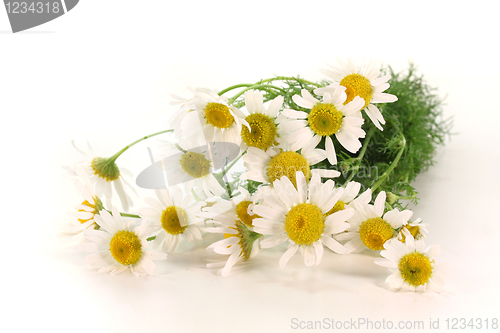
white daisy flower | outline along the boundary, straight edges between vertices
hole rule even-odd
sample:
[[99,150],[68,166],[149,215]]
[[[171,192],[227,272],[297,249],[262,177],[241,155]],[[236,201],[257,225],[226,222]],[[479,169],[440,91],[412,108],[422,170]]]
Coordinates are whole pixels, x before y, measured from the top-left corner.
[[359,192],[361,188],[361,184],[357,182],[351,181],[344,187],[333,188],[334,193],[337,191],[341,191],[342,193],[334,207],[326,214],[328,215],[338,211],[344,210],[346,206],[350,206],[351,202],[354,202],[354,200],[367,204],[371,201],[371,192],[364,191],[362,194],[358,196]]
[[[389,211],[384,214],[386,195],[384,191],[380,192],[375,200],[374,205],[366,204],[371,200],[371,190],[367,190],[360,200],[355,200],[349,204],[355,209],[355,213],[348,221],[350,225],[346,232],[335,237],[340,240],[349,240],[344,246],[351,252],[360,252],[366,248],[377,251],[382,250],[385,243],[396,236],[396,230],[405,224],[411,217],[413,212],[409,210],[405,210],[401,212],[397,209]],[[367,202],[365,198],[370,198]]]
[[375,258],[375,264],[389,268],[392,273],[386,280],[386,284],[392,289],[404,289],[421,292],[430,291],[440,292],[443,291],[444,280],[446,276],[445,269],[445,265],[436,263],[434,259],[440,250],[439,246],[435,245],[426,249],[423,240],[414,240],[413,236],[405,229],[406,243],[395,240],[384,244],[385,249],[380,253],[383,258]]
[[377,128],[383,130],[381,125],[386,123],[379,109],[373,104],[378,103],[387,103],[397,101],[397,96],[383,92],[391,86],[387,82],[390,78],[389,74],[379,77],[380,73],[380,65],[376,64],[375,60],[365,61],[360,67],[356,67],[351,59],[348,59],[347,63],[338,58],[338,62],[340,63],[340,67],[329,66],[332,70],[323,69],[321,72],[335,81],[330,86],[316,89],[314,92],[319,95],[330,92],[340,85],[346,87],[347,98],[346,103],[351,101],[358,96],[362,98],[365,103],[362,108]]
[[302,89],[301,96],[295,95],[292,97],[294,102],[299,106],[310,110],[310,112],[298,111],[289,109],[285,109],[282,114],[295,120],[282,124],[283,130],[290,132],[289,141],[291,145],[290,149],[295,151],[306,146],[316,148],[323,137],[325,137],[326,156],[330,164],[335,165],[337,160],[333,142],[331,136],[335,135],[336,138],[345,149],[352,153],[356,153],[362,146],[358,138],[365,138],[365,132],[361,127],[364,121],[359,112],[364,104],[363,99],[358,96],[346,104],[347,96],[345,92],[346,88],[342,86],[337,86],[334,90],[324,93],[321,101],[313,97],[306,89]]
[[190,242],[194,239],[202,239],[200,224],[204,221],[197,215],[201,212],[201,208],[206,203],[202,201],[195,201],[191,195],[184,195],[181,189],[176,186],[173,186],[168,189],[155,190],[158,200],[146,197],[144,200],[150,207],[144,207],[139,210],[139,215],[155,223],[155,227],[153,232],[156,236],[152,246],[167,253],[172,253],[176,251],[180,242],[181,238],[183,238]]
[[279,129],[276,123],[276,118],[283,104],[284,98],[280,95],[271,101],[267,108],[264,104],[262,92],[253,90],[245,91],[245,105],[249,114],[245,119],[249,126],[250,127],[242,126],[241,133],[242,140],[241,149],[243,151],[250,146],[265,150],[273,146],[277,146],[282,138],[279,132]]
[[229,142],[240,145],[241,141],[241,125],[248,126],[248,123],[244,120],[245,116],[241,111],[232,105],[228,105],[228,99],[224,96],[218,96],[216,92],[198,94],[198,95],[193,101],[195,108],[192,112],[188,112],[174,129],[174,133],[176,136],[178,143],[185,147],[193,147],[205,145],[209,142]]
[[214,196],[219,196],[223,194],[225,190],[213,175],[213,163],[210,154],[210,150],[206,148],[208,146],[202,146],[187,150],[180,150],[180,147],[175,148],[167,153],[168,158],[161,159],[163,167],[167,174],[168,187],[184,183],[187,192],[193,190],[199,198],[204,199]]
[[169,121],[171,128],[176,128],[179,124],[182,119],[190,112],[195,110],[195,106],[194,101],[198,98],[209,98],[212,96],[216,96],[217,92],[214,90],[203,88],[196,88],[186,87],[193,94],[190,98],[185,98],[172,94],[170,95],[174,99],[168,104],[174,105],[178,105],[179,109],[171,116]]
[[404,230],[408,230],[415,240],[425,239],[427,234],[428,234],[428,229],[427,231],[428,224],[422,223],[421,218],[419,218],[413,222],[409,222],[401,228],[397,236],[398,240],[399,240],[404,243],[405,243],[405,235]]
[[127,270],[137,276],[155,275],[156,271],[156,267],[153,261],[166,259],[166,254],[162,252],[156,251],[148,250],[147,238],[151,235],[149,226],[144,218],[139,226],[132,220],[126,224],[117,209],[113,206],[112,215],[103,209],[100,215],[95,215],[95,220],[100,227],[99,230],[87,229],[84,233],[85,237],[91,242],[85,244],[87,251],[96,252],[86,257],[86,261],[92,268],[97,268],[99,273],[119,274]]
[[350,226],[346,222],[354,213],[354,209],[348,207],[341,211],[325,216],[335,205],[342,194],[342,190],[333,191],[334,183],[331,179],[322,185],[319,174],[314,174],[308,185],[302,172],[298,171],[295,176],[297,183],[295,187],[286,176],[273,182],[273,192],[264,196],[263,203],[256,204],[252,211],[263,217],[254,220],[254,231],[270,237],[261,241],[261,248],[270,248],[288,241],[288,250],[281,256],[279,264],[282,269],[299,248],[304,256],[304,262],[306,266],[316,266],[321,262],[324,245],[334,252],[342,254],[348,253],[347,249],[335,240],[332,235],[344,232]]
[[123,168],[118,167],[114,159],[110,158],[96,157],[89,144],[88,146],[90,153],[86,153],[76,147],[73,141],[73,146],[81,153],[88,157],[86,160],[77,164],[74,168],[64,167],[71,176],[78,177],[77,168],[83,168],[88,176],[89,176],[95,190],[95,194],[100,198],[106,196],[107,200],[106,205],[113,206],[111,201],[114,188],[120,200],[124,211],[128,211],[129,207],[133,206],[132,200],[125,190],[124,185],[134,191],[133,187],[126,181],[123,175],[132,176],[131,172]]
[[[233,266],[240,261],[252,258],[256,256],[259,250],[259,238],[263,236],[251,230],[253,219],[261,216],[251,216],[248,208],[252,203],[250,194],[240,186],[240,195],[230,200],[221,199],[211,207],[204,208],[201,215],[207,219],[207,223],[213,223],[215,227],[206,227],[206,232],[224,234],[225,238],[210,245],[207,249],[223,255],[230,255],[221,272],[221,275],[225,277],[229,274]],[[211,263],[206,265],[209,268],[219,267],[219,263]]]
[[335,170],[323,169],[311,169],[310,166],[315,164],[324,159],[324,153],[319,152],[311,146],[307,146],[302,149],[300,153],[293,151],[288,151],[276,148],[271,148],[266,151],[253,147],[248,147],[247,154],[243,155],[244,164],[248,170],[241,177],[266,184],[273,184],[274,181],[284,176],[288,177],[295,186],[296,184],[295,175],[297,171],[301,171],[305,176],[308,182],[312,174],[317,174],[322,177],[327,178],[331,178],[338,177],[341,173]]
[[74,235],[81,234],[85,229],[92,228],[98,229],[99,227],[95,222],[94,218],[103,208],[102,202],[96,194],[88,176],[82,168],[78,168],[74,170],[79,175],[78,179],[73,179],[74,184],[84,200],[82,203],[75,207],[75,210],[67,213],[77,219],[71,221],[71,225],[65,230],[66,233]]

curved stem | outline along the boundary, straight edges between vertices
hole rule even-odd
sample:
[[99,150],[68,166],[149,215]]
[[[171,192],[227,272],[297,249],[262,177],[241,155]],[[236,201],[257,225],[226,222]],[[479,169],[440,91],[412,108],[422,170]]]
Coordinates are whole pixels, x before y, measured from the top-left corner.
[[218,94],[220,96],[229,91],[242,87],[248,87],[253,85],[255,84],[248,84],[242,83],[244,84],[237,84],[229,87],[220,91]]
[[403,134],[401,134],[402,142],[401,140],[400,150],[397,155],[393,162],[391,164],[389,168],[385,171],[380,179],[371,187],[372,193],[382,184],[397,165],[405,149],[406,144],[406,140]]
[[123,153],[131,147],[138,143],[142,141],[160,134],[171,132],[173,132],[173,129],[168,129],[170,130],[159,131],[161,132],[154,133],[150,135],[145,136],[133,142],[125,147],[119,151],[114,155],[109,158],[109,161],[113,162]]

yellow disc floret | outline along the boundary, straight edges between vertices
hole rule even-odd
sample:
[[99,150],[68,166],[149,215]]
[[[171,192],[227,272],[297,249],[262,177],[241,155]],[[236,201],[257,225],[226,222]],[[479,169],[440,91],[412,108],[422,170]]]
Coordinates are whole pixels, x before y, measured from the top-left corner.
[[246,226],[251,227],[253,227],[253,220],[256,218],[260,218],[260,216],[256,214],[252,215],[248,214],[248,206],[253,203],[251,202],[253,201],[243,201],[236,205],[236,213],[241,222],[243,222]]
[[107,181],[113,181],[119,178],[120,174],[119,168],[118,168],[113,159],[107,158],[97,157],[92,160],[91,165],[92,170],[93,170],[95,175],[97,175],[101,178],[103,178]]
[[200,153],[188,152],[181,157],[181,166],[184,171],[189,175],[194,178],[200,178],[208,175],[210,168],[210,163],[204,155]]
[[168,233],[172,235],[176,235],[181,234],[186,230],[188,223],[188,216],[185,210],[179,207],[175,206],[169,206],[162,212],[161,219],[161,223],[164,230]]
[[205,110],[205,118],[208,124],[221,129],[227,128],[233,124],[234,118],[229,111],[229,107],[223,104],[219,103],[213,103],[207,103]]
[[417,252],[404,255],[400,260],[398,266],[401,276],[405,282],[412,286],[416,287],[427,283],[431,277],[432,273],[432,268],[430,259],[424,254]]
[[407,225],[402,228],[399,233],[401,239],[399,240],[403,243],[405,243],[406,237],[404,233],[403,232],[404,229],[408,230],[413,237],[415,239],[419,239],[421,236],[420,229],[418,225],[414,226]]
[[378,217],[369,219],[363,222],[359,228],[360,237],[363,243],[370,249],[378,251],[379,250],[383,250],[383,246],[386,241],[394,237],[394,230],[390,224],[381,218]]
[[325,217],[330,215],[334,213],[345,209],[345,203],[339,200],[334,206],[333,208],[328,211],[325,215]]
[[115,260],[121,264],[126,266],[135,264],[141,259],[142,255],[142,247],[141,242],[138,236],[133,232],[126,230],[120,230],[114,234],[110,242],[110,250],[111,254]]
[[241,134],[243,142],[249,146],[255,147],[264,150],[274,145],[277,131],[276,126],[272,119],[268,116],[258,113],[254,113],[256,114],[251,114],[244,119],[249,123],[251,129],[251,133],[245,125],[242,128]]
[[307,203],[301,203],[291,208],[289,212],[287,213],[285,223],[285,229],[288,236],[291,240],[297,244],[304,245],[309,245],[320,239],[321,236],[324,229],[324,223],[325,219],[320,208],[313,204]]
[[342,125],[342,119],[343,115],[333,104],[327,103],[317,103],[312,109],[308,117],[308,122],[311,129],[317,134],[321,136],[329,136],[338,132]]
[[284,151],[271,158],[271,160],[268,166],[267,173],[270,182],[273,183],[277,179],[279,179],[283,176],[287,176],[296,188],[296,172],[301,170],[304,175],[306,180],[309,180],[310,176],[311,176],[310,167],[307,161],[303,156],[298,153],[291,151]]
[[357,95],[364,99],[365,103],[364,108],[369,105],[373,95],[373,89],[371,84],[369,80],[363,76],[359,74],[349,74],[340,81],[340,85],[346,87],[347,101],[343,104],[346,104],[353,100]]

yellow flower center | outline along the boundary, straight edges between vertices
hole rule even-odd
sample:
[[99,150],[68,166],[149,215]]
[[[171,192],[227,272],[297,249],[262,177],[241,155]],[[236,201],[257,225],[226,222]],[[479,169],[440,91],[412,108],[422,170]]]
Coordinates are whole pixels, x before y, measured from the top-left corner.
[[369,80],[363,76],[359,74],[350,74],[341,79],[340,85],[346,87],[347,100],[344,104],[351,102],[357,95],[364,99],[365,103],[363,109],[369,105],[372,98],[373,93],[373,89],[371,84]]
[[199,153],[189,152],[184,154],[181,158],[181,166],[184,171],[189,175],[194,178],[199,178],[207,176],[209,173],[210,167],[210,163],[203,154]]
[[270,162],[267,169],[267,174],[270,182],[273,183],[276,179],[280,179],[282,176],[287,176],[296,188],[296,171],[302,171],[307,181],[308,181],[311,175],[310,167],[307,161],[303,156],[298,153],[291,151],[284,151],[271,158]]
[[188,216],[185,210],[179,207],[175,206],[169,206],[162,212],[161,219],[162,226],[165,231],[170,234],[175,235],[182,234],[186,230],[188,222]]
[[407,229],[413,237],[415,239],[419,239],[421,235],[419,226],[413,226],[407,225],[400,230],[399,235],[401,235],[401,242],[404,243],[405,243],[406,237],[404,233],[403,234],[403,229]]
[[228,128],[234,122],[234,118],[229,111],[229,107],[223,104],[219,103],[212,103],[207,104],[205,108],[205,116],[207,123],[211,125],[220,129]]
[[243,142],[249,146],[257,147],[264,150],[270,147],[275,143],[275,139],[277,131],[276,126],[272,119],[265,115],[258,113],[248,115],[245,120],[249,123],[251,129],[251,133],[246,126],[243,125],[241,134]]
[[245,225],[249,227],[253,227],[253,221],[255,218],[259,218],[262,216],[256,215],[258,214],[250,215],[248,213],[248,206],[253,203],[251,202],[253,201],[243,201],[236,205],[236,213],[238,217]]
[[120,230],[114,234],[110,242],[110,251],[114,259],[121,264],[126,266],[135,264],[141,259],[142,255],[142,249],[141,242],[138,236],[133,232],[126,230]]
[[425,255],[419,252],[415,252],[406,255],[401,258],[398,265],[401,276],[403,280],[412,286],[416,287],[427,283],[431,277],[432,273],[432,268],[430,259]]
[[363,243],[370,249],[378,251],[379,250],[383,250],[383,246],[386,241],[394,237],[394,230],[388,222],[379,217],[369,219],[362,223],[359,229],[360,237]]
[[[90,212],[94,215],[91,218],[87,219],[78,219],[81,224],[85,223],[90,220],[103,209],[103,205],[101,200],[96,196],[93,197],[95,203],[91,204],[86,200],[82,202],[82,205],[84,205],[94,210]],[[82,209],[77,210],[80,212],[89,212],[83,209]],[[99,227],[95,222],[94,225],[95,229],[99,229]]]
[[324,223],[325,219],[320,208],[313,204],[307,203],[301,203],[290,209],[286,216],[285,225],[285,229],[288,236],[291,240],[297,244],[303,245],[307,245],[311,244],[319,239],[324,229]]
[[108,158],[96,157],[91,161],[91,167],[94,172],[94,174],[99,176],[99,177],[103,178],[107,181],[113,181],[119,178],[120,174],[119,169],[115,163],[115,161]]
[[345,203],[341,201],[337,201],[337,202],[332,209],[329,210],[325,215],[325,217],[330,215],[334,213],[345,209]]
[[342,119],[343,115],[333,104],[317,103],[312,109],[308,117],[308,122],[311,129],[316,133],[321,136],[329,136],[338,132],[342,125]]

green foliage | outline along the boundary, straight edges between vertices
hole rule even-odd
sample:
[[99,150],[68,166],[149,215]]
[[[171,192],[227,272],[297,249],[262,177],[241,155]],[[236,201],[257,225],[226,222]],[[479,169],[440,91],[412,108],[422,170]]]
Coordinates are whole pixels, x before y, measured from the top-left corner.
[[[364,147],[356,154],[352,154],[347,151],[334,139],[334,143],[338,161],[337,165],[332,166],[325,160],[317,164],[313,168],[335,169],[341,172],[341,176],[334,181],[341,186],[349,181],[356,181],[362,184],[362,189],[373,188],[375,193],[382,191],[391,192],[391,204],[401,209],[405,207],[400,200],[410,200],[417,204],[417,191],[411,184],[420,172],[425,170],[434,163],[433,159],[437,146],[443,144],[445,136],[450,133],[451,120],[442,120],[442,101],[438,96],[435,89],[427,85],[422,76],[417,74],[414,64],[410,64],[408,71],[404,73],[395,73],[389,66],[388,70],[391,75],[390,88],[384,92],[398,96],[397,102],[377,105],[386,120],[383,132],[376,128],[363,111],[365,121],[363,128],[367,134],[361,141]],[[269,101],[281,94],[284,98],[283,108],[287,108],[309,112],[294,103],[292,97],[306,89],[314,95],[314,89],[327,85],[331,82],[325,81],[318,83],[311,82],[298,77],[292,78],[278,77],[256,83],[256,88],[264,92],[264,101]],[[260,183],[252,181],[241,181],[235,176],[235,189],[239,184],[254,193]],[[234,103],[238,108],[244,105],[243,96],[238,96]],[[324,148],[324,138],[317,148]],[[281,82],[280,86],[274,85],[276,80]]]

